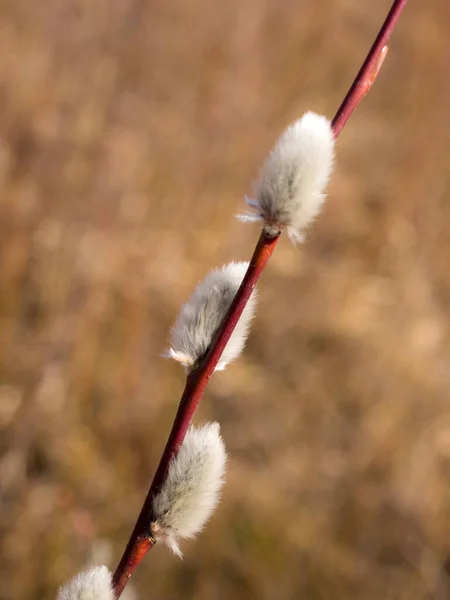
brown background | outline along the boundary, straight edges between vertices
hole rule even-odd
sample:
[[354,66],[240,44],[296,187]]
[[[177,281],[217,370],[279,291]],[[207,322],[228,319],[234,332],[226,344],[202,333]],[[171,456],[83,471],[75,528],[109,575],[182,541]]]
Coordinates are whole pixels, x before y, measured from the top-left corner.
[[[249,259],[259,230],[234,220],[269,148],[285,126],[309,108],[333,116],[390,6],[390,0],[188,0],[4,0],[0,2],[0,453],[1,600],[53,599],[57,586],[91,561],[116,566],[169,430],[184,379],[178,365],[160,358],[178,308],[209,268],[233,259]],[[219,419],[230,455],[228,479],[221,504],[198,541],[184,543],[185,561],[174,558],[164,547],[155,547],[133,580],[138,598],[216,600],[442,599],[450,597],[450,273],[450,157],[450,4],[442,0],[409,3],[392,40],[390,53],[377,82],[340,137],[336,168],[326,208],[301,248],[282,240],[261,282],[259,309],[244,358],[213,379],[196,419]]]

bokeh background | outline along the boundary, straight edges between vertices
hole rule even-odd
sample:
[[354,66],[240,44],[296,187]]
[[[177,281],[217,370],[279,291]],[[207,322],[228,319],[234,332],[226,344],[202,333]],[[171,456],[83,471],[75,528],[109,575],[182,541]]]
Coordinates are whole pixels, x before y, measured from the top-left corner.
[[[390,1],[354,0],[189,0],[3,0],[0,4],[0,466],[1,600],[51,600],[60,584],[92,561],[116,567],[165,442],[183,385],[183,374],[177,365],[160,357],[179,306],[210,268],[233,259],[248,260],[259,234],[257,225],[243,225],[234,220],[269,148],[285,126],[310,108],[333,117],[390,6]],[[260,305],[244,357],[212,379],[196,421],[219,420],[230,455],[228,479],[221,504],[198,541],[185,543],[183,562],[156,546],[132,580],[136,598],[213,600],[446,599],[450,596],[450,204],[450,77],[450,3],[437,0],[409,3],[391,42],[390,52],[377,82],[340,137],[335,172],[325,210],[300,248],[282,239],[260,283]]]

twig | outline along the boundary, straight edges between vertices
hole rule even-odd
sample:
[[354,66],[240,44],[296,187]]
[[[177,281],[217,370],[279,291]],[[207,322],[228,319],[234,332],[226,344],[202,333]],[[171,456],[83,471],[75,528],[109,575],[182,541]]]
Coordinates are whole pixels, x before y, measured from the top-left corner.
[[207,384],[262,272],[276,245],[278,238],[270,238],[261,234],[243,281],[217,334],[206,356],[198,368],[187,376],[185,387],[168,440],[152,483],[123,556],[114,574],[113,583],[117,598],[119,597],[129,579],[147,552],[155,543],[149,530],[149,524],[152,519],[152,500],[159,491],[167,473],[168,467],[173,456],[178,452]]
[[[113,582],[116,598],[120,596],[129,579],[147,552],[155,543],[149,530],[149,524],[152,520],[152,501],[160,489],[165,479],[171,459],[176,455],[183,441],[189,426],[209,380],[261,274],[276,246],[279,236],[270,237],[262,231],[244,279],[216,336],[206,356],[197,369],[188,375],[185,387],[170,435],[152,483],[122,558],[113,576]],[[387,52],[386,44],[407,0],[395,0],[389,13],[370,51],[343,102],[339,108],[332,122],[333,134],[337,137],[352,113],[375,81]]]
[[337,112],[332,122],[332,126],[335,137],[337,137],[346,123],[349,117],[366,94],[370,89],[376,78],[386,56],[388,49],[386,45],[391,35],[397,21],[408,0],[394,0],[393,4],[368,54],[355,79],[347,94]]

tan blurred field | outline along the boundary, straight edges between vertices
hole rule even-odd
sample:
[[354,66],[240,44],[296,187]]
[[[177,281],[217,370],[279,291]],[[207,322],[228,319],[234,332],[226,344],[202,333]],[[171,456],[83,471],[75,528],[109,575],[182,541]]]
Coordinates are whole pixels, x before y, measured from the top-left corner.
[[[333,117],[390,6],[390,0],[255,0],[219,2],[211,0],[1,0],[0,7],[0,477],[1,600],[52,600],[59,584],[92,561],[114,568],[122,553],[168,433],[184,380],[178,366],[160,358],[178,308],[209,268],[233,259],[248,259],[259,234],[257,226],[240,224],[234,219],[267,151],[285,126],[309,108]],[[337,165],[326,208],[301,248],[282,240],[260,284],[260,306],[244,358],[213,378],[196,419],[220,421],[230,456],[228,479],[221,504],[198,541],[185,543],[182,562],[157,545],[132,580],[138,600],[394,600],[443,600],[450,597],[450,122],[450,4],[444,0],[410,1],[395,33],[380,77],[339,138]]]

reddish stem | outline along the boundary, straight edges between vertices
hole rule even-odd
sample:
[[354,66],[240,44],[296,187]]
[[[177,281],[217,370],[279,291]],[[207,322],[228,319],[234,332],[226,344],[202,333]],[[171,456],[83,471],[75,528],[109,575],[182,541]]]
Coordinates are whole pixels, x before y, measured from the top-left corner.
[[177,453],[181,445],[210,378],[259,278],[277,243],[278,237],[268,237],[263,231],[259,240],[242,283],[206,356],[198,368],[187,376],[185,387],[168,440],[152,483],[125,551],[113,577],[113,583],[117,599],[120,595],[129,579],[146,553],[155,543],[150,535],[149,526],[152,520],[152,500],[159,491],[164,480],[171,460]]
[[393,4],[368,54],[355,79],[347,94],[337,112],[332,122],[332,126],[335,137],[337,137],[352,113],[372,86],[387,54],[387,49],[386,45],[399,18],[408,0],[394,0]]
[[[276,246],[279,237],[269,237],[262,231],[243,281],[206,356],[198,368],[188,375],[185,387],[172,428],[171,432],[150,488],[124,553],[113,577],[113,582],[116,598],[120,596],[129,579],[147,552],[155,543],[149,531],[149,526],[152,520],[152,501],[164,482],[171,459],[177,454],[210,378],[260,276]],[[385,45],[391,34],[394,26],[407,0],[395,0],[389,13],[365,61],[332,122],[332,128],[336,139],[351,114],[375,81],[387,52]]]

